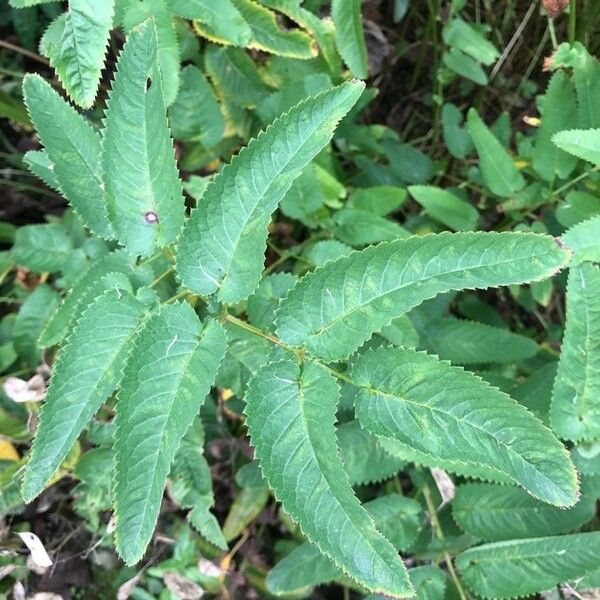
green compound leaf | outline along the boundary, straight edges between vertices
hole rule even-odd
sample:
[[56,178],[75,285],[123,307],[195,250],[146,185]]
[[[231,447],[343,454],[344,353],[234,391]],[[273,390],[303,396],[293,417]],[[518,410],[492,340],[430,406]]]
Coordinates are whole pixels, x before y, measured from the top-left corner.
[[507,153],[505,149],[488,127],[483,122],[475,109],[470,109],[467,120],[467,128],[479,156],[481,172],[484,180],[490,191],[501,197],[510,197],[516,192],[524,188],[526,184],[525,180],[516,167],[512,159]]
[[223,328],[215,321],[210,321],[203,327],[193,309],[185,302],[162,306],[159,313],[151,317],[139,333],[126,368],[117,401],[117,414],[115,420],[115,475],[114,494],[116,525],[115,535],[117,551],[127,564],[134,564],[141,559],[154,530],[168,473],[181,441],[197,414],[214,381],[220,363],[225,353],[226,342]]
[[583,496],[574,507],[566,510],[545,504],[535,499],[519,488],[483,483],[471,483],[458,486],[452,506],[454,519],[467,534],[486,541],[498,541],[556,535],[570,532],[589,521],[594,514],[595,500]]
[[360,389],[355,401],[356,415],[362,426],[376,435],[398,441],[416,450],[444,460],[478,464],[507,477],[544,502],[560,506],[570,506],[576,503],[578,490],[576,473],[566,449],[539,420],[507,395],[470,373],[422,352],[397,348],[383,348],[361,355],[352,366],[350,377]]
[[41,53],[48,58],[71,99],[83,108],[91,108],[99,86],[109,34],[113,22],[114,8],[114,0],[105,0],[101,2],[94,0],[70,0],[67,12],[60,16],[53,22],[41,41]]
[[554,135],[552,140],[560,149],[595,165],[600,165],[600,129],[590,129],[588,130],[575,130],[563,131]]
[[113,392],[121,379],[124,365],[131,350],[135,333],[145,311],[145,306],[127,292],[120,290],[110,290],[93,302],[80,318],[61,350],[55,365],[45,401],[40,414],[40,421],[30,458],[27,464],[23,488],[23,497],[28,503],[40,493],[68,454],[80,433],[94,415]]
[[600,268],[589,263],[584,263],[577,267],[571,267],[567,290],[567,319],[558,370],[553,389],[550,418],[553,429],[562,438],[574,441],[600,439],[600,305],[598,301],[600,297]]
[[356,419],[338,426],[337,433],[338,443],[344,466],[345,471],[353,485],[363,485],[382,481],[391,477],[404,468],[406,462],[386,452],[382,447],[377,438],[362,428]]
[[322,150],[332,137],[338,122],[356,102],[364,87],[361,83],[347,83],[305,100],[273,123],[244,149],[217,175],[204,194],[202,201],[187,220],[176,248],[176,269],[184,285],[194,293],[206,295],[217,291],[219,301],[231,303],[247,298],[259,283],[266,244],[267,228],[273,211],[304,167]]
[[[305,542],[297,547],[271,569],[266,580],[268,590],[273,594],[291,594],[310,586],[314,586],[345,578],[343,572],[326,556],[321,553],[317,547],[309,542]],[[363,505],[373,519],[375,526],[389,538],[397,549],[405,549],[414,541],[423,522],[423,511],[417,501],[394,494],[388,494]],[[412,571],[408,570],[409,578]]]
[[370,517],[355,496],[345,474],[336,444],[334,424],[339,392],[336,380],[321,367],[311,362],[301,366],[287,358],[261,368],[250,383],[246,396],[246,421],[253,446],[264,474],[284,510],[299,524],[306,536],[346,574],[371,591],[397,598],[412,596],[412,590],[403,564],[392,545],[376,530]]
[[338,50],[344,61],[354,76],[365,80],[368,76],[368,59],[361,13],[361,0],[333,0],[331,10],[332,17],[335,28],[335,39]]
[[73,251],[73,243],[66,230],[61,224],[37,224],[19,227],[16,231],[13,245],[10,252],[11,258],[15,264],[39,273],[46,272],[52,273],[60,271]]
[[219,38],[226,40],[236,46],[245,47],[250,41],[252,37],[252,31],[231,0],[220,0],[217,6],[213,0],[172,0],[171,9],[176,15],[184,18],[197,20],[205,26]]
[[600,532],[595,532],[561,536],[509,541],[487,544],[463,552],[456,558],[456,565],[468,587],[475,593],[485,598],[513,598],[547,590],[567,580],[585,576],[598,568],[600,561]]
[[45,147],[45,159],[38,153],[34,154],[28,153],[32,171],[43,179],[47,184],[63,193],[88,228],[100,237],[111,238],[113,234],[111,223],[109,222],[105,198],[101,162],[101,143],[99,135],[82,116],[77,113],[49,84],[38,75],[29,74],[24,78],[23,87],[24,96],[32,120],[40,138]]
[[484,288],[528,282],[548,277],[567,263],[570,252],[561,248],[552,238],[539,234],[466,232],[429,235],[380,244],[329,263],[305,276],[282,301],[277,315],[278,335],[284,342],[296,346],[305,346],[311,353],[328,360],[338,360],[346,357],[385,325],[430,298],[450,290]]
[[426,346],[442,359],[451,361],[456,364],[482,364],[516,362],[533,357],[538,352],[538,347],[535,341],[528,337],[516,334],[508,330],[490,326],[482,323],[448,317],[443,317],[429,322],[422,328],[417,328],[422,339],[426,341]]
[[600,262],[600,216],[596,216],[585,221],[578,223],[567,231],[562,237],[563,242],[573,251],[573,257],[572,264],[578,264],[584,261]]
[[115,273],[127,275],[131,273],[133,260],[125,251],[115,251],[104,256],[93,263],[81,276],[75,283],[57,311],[48,323],[42,332],[39,341],[40,347],[45,348],[56,344],[64,339],[71,323],[75,321],[86,307],[99,295],[111,287],[111,282],[105,278]]
[[134,254],[149,255],[157,246],[164,247],[173,242],[183,223],[184,215],[184,201],[166,116],[161,77],[157,60],[157,39],[153,20],[148,20],[132,31],[119,58],[112,90],[107,105],[103,143],[103,161],[108,211],[118,239]]

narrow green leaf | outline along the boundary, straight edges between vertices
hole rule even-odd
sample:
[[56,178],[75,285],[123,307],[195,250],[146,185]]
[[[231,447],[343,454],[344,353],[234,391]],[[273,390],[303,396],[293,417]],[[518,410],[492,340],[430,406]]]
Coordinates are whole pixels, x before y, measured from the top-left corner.
[[246,420],[252,443],[264,474],[284,509],[301,527],[306,536],[345,573],[371,591],[384,593],[394,598],[411,597],[412,591],[404,565],[390,543],[376,530],[370,517],[354,495],[344,471],[336,444],[334,423],[339,391],[335,380],[320,366],[310,363],[301,366],[287,358],[259,369],[250,384],[246,396]]
[[31,123],[25,104],[20,100],[5,92],[0,90],[0,116],[1,116],[27,128],[31,127]]
[[465,159],[471,152],[473,148],[472,141],[466,129],[462,126],[464,118],[463,115],[456,105],[449,103],[443,105],[442,114],[442,124],[444,141],[451,155],[459,159]]
[[562,131],[556,134],[552,138],[553,143],[563,150],[577,157],[587,161],[595,165],[600,165],[600,129],[591,129],[587,130],[576,130]]
[[390,169],[404,181],[411,184],[422,184],[426,183],[433,177],[434,171],[432,160],[424,153],[409,144],[400,144],[392,140],[384,140],[380,144],[385,154],[390,163]]
[[70,0],[67,12],[57,18],[41,41],[41,53],[48,58],[70,98],[77,104],[84,108],[90,108],[97,94],[110,30],[112,26],[114,11],[114,0],[107,0],[100,2],[96,0]]
[[359,247],[384,241],[390,241],[398,239],[405,239],[410,237],[410,233],[396,222],[375,214],[359,209],[345,207],[335,213],[333,230],[336,237],[343,242],[352,246]]
[[446,25],[443,30],[443,38],[446,44],[458,49],[487,66],[492,65],[500,55],[498,49],[490,42],[477,30],[462,19],[456,17]]
[[181,440],[197,414],[214,380],[225,351],[226,342],[223,328],[214,320],[203,326],[191,307],[184,303],[162,305],[159,313],[151,317],[139,333],[126,368],[117,401],[117,415],[115,419],[115,446],[116,458],[114,496],[116,524],[115,536],[117,550],[127,564],[134,564],[141,559],[150,540],[156,523],[167,476]]
[[25,8],[36,5],[54,2],[57,0],[9,0],[9,5],[15,8]]
[[584,261],[600,262],[600,215],[577,224],[568,230],[561,238],[569,248],[573,250],[573,264],[578,264]]
[[210,45],[207,49],[205,55],[205,63],[206,71],[215,86],[219,90],[220,94],[236,105],[247,108],[253,108],[265,97],[269,94],[270,89],[261,78],[256,65],[246,53],[236,48],[221,48],[215,45]]
[[361,13],[361,0],[332,0],[331,12],[336,34],[336,43],[338,50],[344,61],[354,75],[361,79],[366,79],[368,75],[368,59]]
[[380,216],[385,216],[399,209],[404,203],[408,196],[406,189],[400,187],[388,186],[375,186],[368,188],[356,189],[352,194],[349,200],[349,204],[354,208],[370,212]]
[[236,46],[245,47],[250,41],[252,37],[252,31],[240,13],[230,0],[220,0],[218,5],[212,0],[172,0],[171,10],[178,16],[189,19],[196,19],[205,25],[219,37],[228,41]]
[[577,122],[577,105],[574,87],[569,77],[563,71],[558,71],[552,78],[543,100],[541,125],[536,135],[533,156],[533,166],[536,172],[547,181],[551,182],[557,177],[564,179],[568,177],[573,170],[577,162],[574,157],[559,149],[552,143],[552,136],[558,132],[574,128]]
[[130,352],[135,334],[145,309],[144,305],[127,292],[110,290],[98,298],[82,315],[60,352],[54,367],[45,402],[40,413],[40,421],[23,483],[23,497],[28,503],[39,494],[70,451],[80,433],[94,415],[113,392],[121,379],[125,363]]
[[[445,598],[446,582],[446,577],[445,572],[438,567],[432,564],[413,568],[408,571],[410,579],[416,593],[415,600],[442,600]],[[367,600],[386,600],[385,596],[375,594],[371,594],[364,599]]]
[[513,482],[510,478],[499,471],[480,462],[475,460],[470,461],[453,459],[451,460],[444,459],[435,453],[430,453],[426,451],[417,449],[414,445],[404,444],[397,439],[379,437],[378,442],[385,451],[401,460],[432,468],[440,468],[450,473],[499,483],[512,484]]
[[181,76],[181,88],[174,103],[170,107],[169,114],[173,137],[182,140],[198,140],[206,148],[211,148],[223,140],[225,125],[220,107],[214,96],[211,88],[200,69],[193,65],[188,65],[183,70]]
[[[309,542],[305,542],[297,547],[270,570],[266,580],[268,590],[275,595],[296,593],[307,587],[319,585],[344,578],[343,572],[325,555],[320,552],[319,548]],[[392,540],[396,549],[406,549],[414,540],[423,522],[423,512],[421,506],[415,500],[395,494],[388,494],[363,505],[373,519],[375,527]],[[411,577],[411,569],[407,574]]]
[[467,121],[467,128],[479,156],[481,173],[486,184],[493,193],[501,197],[510,197],[516,192],[524,188],[526,184],[525,180],[516,167],[513,160],[496,137],[483,122],[475,109],[470,109]]
[[566,449],[539,420],[507,395],[470,373],[424,353],[401,348],[383,348],[361,355],[352,366],[351,379],[361,389],[355,401],[356,414],[362,426],[376,435],[396,440],[419,451],[444,460],[477,463],[507,476],[535,497],[557,506],[570,506],[576,503],[578,491],[576,473]]
[[379,482],[389,478],[398,473],[406,465],[405,461],[401,460],[385,451],[377,438],[362,428],[356,419],[338,426],[337,437],[345,472],[348,476],[352,485],[364,485]]
[[169,494],[180,507],[193,509],[188,513],[187,519],[190,523],[204,538],[217,547],[223,550],[227,549],[227,544],[216,519],[210,511],[215,502],[213,492],[210,468],[204,456],[203,450],[204,442],[204,434],[201,421],[198,416],[183,438],[175,458],[170,476]]
[[596,128],[600,127],[600,63],[596,57],[592,56],[580,42],[576,42],[571,48],[575,51],[574,74],[578,100],[579,128]]
[[281,303],[277,316],[278,334],[288,344],[305,347],[317,356],[330,360],[345,358],[385,325],[428,299],[452,290],[482,288],[528,282],[548,277],[567,263],[570,254],[548,236],[519,233],[446,233],[416,237],[378,245],[333,261],[305,276],[289,293]]
[[[123,24],[125,29],[128,34],[145,21],[151,19],[156,29],[157,51],[156,49],[165,106],[170,106],[177,96],[180,79],[180,55],[179,46],[168,0],[138,0],[132,3],[124,15]],[[148,115],[153,115],[149,110]]]
[[562,438],[574,441],[600,439],[600,305],[598,301],[600,297],[600,267],[588,263],[584,263],[577,267],[572,267],[570,271],[567,290],[567,317],[558,370],[553,391],[550,418],[554,431]]
[[23,82],[24,96],[31,118],[44,145],[47,156],[52,166],[48,167],[53,173],[61,191],[89,229],[101,237],[112,238],[112,227],[108,219],[100,161],[101,149],[100,137],[84,118],[80,115],[44,80],[39,75],[27,74]]
[[316,45],[310,36],[300,29],[284,30],[279,27],[275,13],[253,0],[231,0],[235,7],[246,21],[252,31],[252,38],[248,46],[256,49],[291,58],[307,59],[315,57],[317,53]]
[[54,345],[62,340],[65,336],[71,323],[75,321],[86,307],[99,295],[112,285],[104,278],[112,273],[129,274],[132,270],[133,259],[123,251],[115,251],[95,261],[81,276],[75,283],[57,311],[42,332],[39,342],[40,346],[44,348]]
[[567,510],[549,505],[537,500],[518,488],[482,483],[461,484],[457,489],[455,498],[452,504],[453,516],[458,525],[468,534],[476,538],[487,541],[498,541],[554,535],[571,532],[591,519],[595,511],[595,500],[585,497],[579,500],[575,506]]
[[106,125],[103,141],[103,156],[108,212],[118,238],[132,253],[146,255],[151,253],[156,245],[163,247],[173,242],[181,227],[184,216],[184,202],[166,116],[161,77],[157,60],[157,40],[153,20],[148,20],[132,31],[120,55],[106,114]]
[[510,598],[529,595],[547,590],[562,582],[584,576],[598,569],[600,562],[600,532],[579,534],[492,543],[469,549],[458,556],[456,560],[457,567],[468,587],[475,593],[485,598]]
[[247,313],[250,323],[259,328],[265,330],[271,330],[273,327],[275,311],[280,301],[293,286],[297,280],[296,276],[289,273],[275,273],[264,278],[253,295],[248,298],[247,307]]
[[475,207],[454,194],[450,192],[434,186],[412,186],[408,188],[409,193],[421,204],[430,216],[451,228],[458,231],[463,230],[467,231],[476,229],[479,218],[479,213]]
[[13,340],[15,349],[18,354],[30,367],[35,368],[39,365],[41,350],[38,344],[38,339],[43,328],[58,307],[59,301],[58,294],[47,285],[43,284],[37,287],[25,301],[18,312],[14,323],[13,334]]
[[[40,151],[29,151],[24,154],[23,161],[33,173],[45,183],[49,187],[62,194],[62,191],[56,177],[54,163],[50,160],[46,151],[42,150]],[[108,218],[105,213],[106,222],[108,223]]]
[[270,497],[270,493],[267,487],[255,487],[243,488],[236,496],[230,506],[227,516],[223,525],[223,533],[225,540],[230,541],[240,536],[244,531],[261,513],[264,509]]
[[521,404],[525,406],[546,424],[548,425],[550,405],[552,394],[552,388],[557,370],[557,362],[550,362],[532,373],[527,379],[520,383],[510,391],[510,395]]
[[442,56],[442,62],[446,67],[460,76],[470,80],[479,85],[487,85],[488,81],[487,75],[481,66],[479,62],[464,53],[456,48],[451,48],[448,52],[444,52]]
[[473,321],[463,320],[450,317],[445,317],[429,321],[424,327],[417,327],[422,339],[426,340],[426,346],[442,359],[450,361],[455,364],[477,364],[518,362],[535,356],[538,350],[538,346],[535,341],[528,337],[516,334],[508,330],[495,327]]
[[258,285],[263,264],[268,223],[274,210],[300,172],[330,140],[338,122],[352,107],[362,92],[364,85],[350,83],[334,88],[302,102],[272,124],[233,159],[215,178],[205,192],[202,201],[187,220],[176,249],[176,269],[184,285],[197,294],[210,294],[216,292],[219,300],[230,303],[246,298]]
[[39,273],[46,272],[57,272],[61,270],[73,250],[73,243],[64,227],[58,224],[38,224],[19,227],[16,232],[14,242],[11,251],[11,257],[15,264]]

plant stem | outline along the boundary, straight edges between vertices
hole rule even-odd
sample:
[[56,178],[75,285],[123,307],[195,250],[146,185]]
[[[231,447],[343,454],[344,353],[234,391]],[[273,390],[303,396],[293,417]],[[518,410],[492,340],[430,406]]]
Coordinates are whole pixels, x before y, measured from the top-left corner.
[[569,7],[569,19],[568,38],[571,45],[576,41],[577,37],[576,35],[577,31],[577,0],[571,0]]
[[552,43],[553,49],[556,50],[558,46],[558,43],[555,29],[554,25],[554,21],[552,18],[548,17],[548,27]]
[[13,44],[4,40],[0,40],[0,46],[12,51],[23,55],[42,64],[47,65],[49,64],[47,60],[37,54],[19,46]]
[[[429,486],[425,483],[422,489],[423,493],[431,520],[432,527],[438,540],[444,545],[445,541],[445,537],[437,513]],[[444,549],[443,553],[445,562],[451,577],[457,589],[461,600],[468,600],[468,597],[464,589],[453,564],[450,554]],[[417,470],[421,472],[421,466],[416,466]]]
[[173,267],[170,267],[158,276],[150,283],[148,287],[152,288],[156,285],[165,277],[175,270],[174,269]]
[[257,336],[296,354],[298,354],[298,349],[287,345],[277,338],[276,337],[266,333],[246,322],[230,314],[223,315],[223,320],[227,321]]
[[579,175],[562,186],[553,192],[553,196],[557,196],[579,182],[595,172],[597,172],[600,170],[600,166],[596,166],[591,169]]

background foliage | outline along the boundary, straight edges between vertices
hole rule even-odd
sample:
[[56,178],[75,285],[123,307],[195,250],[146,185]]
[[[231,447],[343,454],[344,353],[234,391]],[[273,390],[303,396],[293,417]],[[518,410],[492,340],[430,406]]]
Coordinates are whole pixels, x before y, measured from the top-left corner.
[[108,0],[12,0],[0,4],[0,104],[3,175],[0,214],[0,379],[0,594],[21,599],[48,591],[64,598],[383,598],[510,598],[545,593],[558,597],[592,597],[600,587],[600,301],[600,64],[597,59],[600,6],[596,1],[376,0]]

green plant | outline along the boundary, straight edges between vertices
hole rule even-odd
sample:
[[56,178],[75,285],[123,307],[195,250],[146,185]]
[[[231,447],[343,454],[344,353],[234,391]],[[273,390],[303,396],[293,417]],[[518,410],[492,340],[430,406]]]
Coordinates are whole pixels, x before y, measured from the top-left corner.
[[[16,265],[44,275],[45,282],[26,298],[0,351],[2,372],[20,360],[30,369],[59,345],[31,452],[14,469],[0,473],[5,509],[30,502],[65,473],[74,472],[76,509],[94,530],[106,529],[99,513],[114,510],[116,550],[129,566],[140,562],[152,540],[165,490],[217,556],[265,508],[271,491],[284,512],[279,518],[300,542],[270,571],[263,585],[272,594],[297,594],[331,581],[384,597],[443,597],[447,574],[429,561],[443,563],[458,594],[510,599],[581,579],[590,587],[597,585],[600,548],[594,518],[599,454],[599,263],[600,65],[580,43],[560,45],[552,61],[553,74],[546,93],[539,96],[540,126],[518,136],[518,158],[510,152],[511,129],[502,117],[490,128],[474,106],[465,115],[441,94],[457,75],[482,86],[489,81],[484,71],[500,54],[454,2],[438,51],[438,93],[431,135],[441,135],[453,173],[387,128],[357,123],[372,91],[343,71],[342,59],[356,77],[366,78],[369,69],[359,2],[333,2],[331,22],[293,0],[224,0],[217,15],[211,1],[107,1],[98,14],[92,1],[70,0],[68,12],[55,16],[40,44],[73,104],[89,110],[98,94],[109,33],[116,22],[126,32],[102,116],[81,113],[38,74],[23,78],[24,103],[43,148],[25,153],[23,160],[40,179],[67,199],[71,209],[61,221],[17,228],[5,271]],[[238,492],[222,528],[215,514],[210,468],[201,448],[218,407],[229,410],[247,431],[256,458],[237,469]],[[189,575],[195,557],[190,530],[178,536],[174,557],[152,571],[157,577],[176,569],[215,593],[223,583],[218,577]],[[538,318],[542,326],[519,325],[517,334],[478,290],[490,290],[506,305]],[[273,213],[300,229],[303,241],[280,250],[271,237]],[[210,42],[203,59],[180,69],[180,56],[195,37],[185,19]],[[193,173],[220,159],[227,163],[213,176],[180,178],[179,168]],[[15,409],[2,433],[17,440],[23,415]],[[403,496],[397,473],[410,469],[416,497]],[[503,219],[490,228],[481,222],[499,206]],[[383,492],[372,499],[360,486],[383,482]],[[415,554],[420,565],[407,570],[398,552]],[[286,15],[297,27],[281,30],[274,15]],[[275,55],[262,65],[245,48]],[[565,288],[567,317],[562,323],[558,306]],[[94,448],[78,457],[82,435]],[[171,131],[184,151],[178,166]],[[31,7],[42,2],[12,0],[13,7]],[[560,357],[552,348],[565,328]],[[402,226],[389,215],[404,211]],[[438,490],[447,512],[436,509]]]

